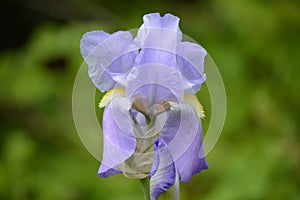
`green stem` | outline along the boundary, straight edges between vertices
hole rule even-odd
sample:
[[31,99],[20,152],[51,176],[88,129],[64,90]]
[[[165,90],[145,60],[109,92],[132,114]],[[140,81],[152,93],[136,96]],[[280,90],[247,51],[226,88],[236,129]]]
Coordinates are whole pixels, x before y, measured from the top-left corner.
[[140,179],[140,181],[142,188],[144,196],[144,199],[146,200],[150,200],[150,187],[149,178],[147,177],[148,178]]

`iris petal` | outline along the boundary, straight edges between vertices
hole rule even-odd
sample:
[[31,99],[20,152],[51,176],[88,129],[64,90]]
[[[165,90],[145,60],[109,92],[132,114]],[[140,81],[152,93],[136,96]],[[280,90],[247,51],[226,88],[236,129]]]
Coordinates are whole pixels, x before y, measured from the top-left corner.
[[127,96],[132,97],[130,96],[140,95],[145,97],[149,100],[150,106],[162,99],[169,99],[171,98],[179,101],[183,101],[183,92],[184,92],[181,80],[182,80],[180,73],[174,69],[170,67],[164,65],[156,64],[148,64],[133,68],[129,74],[127,78],[128,85],[126,91]]
[[188,181],[192,175],[199,172],[203,169],[207,169],[207,164],[204,156],[199,156],[201,152],[203,153],[202,137],[201,136],[202,133],[200,120],[196,112],[192,106],[186,103],[182,103],[177,105],[177,107],[174,106],[172,110],[168,113],[168,118],[164,127],[161,132],[162,138],[167,142],[168,148],[174,159],[175,164],[178,172],[180,176],[180,181]]
[[171,14],[165,14],[162,18],[159,13],[151,13],[143,16],[143,19],[145,28],[151,27],[160,28],[164,28],[176,31],[180,31],[179,28],[179,23],[180,19],[177,17]]
[[[178,171],[180,175],[180,181],[187,182],[188,182],[193,175],[200,172],[205,169],[208,169],[208,165],[206,159],[204,155],[202,138],[201,131],[202,133],[201,128],[199,128],[195,138],[188,148],[179,159],[177,159],[175,163]],[[199,121],[199,127],[201,127],[201,123]]]
[[136,147],[136,140],[133,134],[133,128],[131,123],[131,119],[129,114],[130,104],[125,97],[115,97],[111,102],[105,109],[103,117],[103,157],[102,162],[100,168],[98,172],[99,176],[106,177],[113,174],[118,172],[118,168],[117,166],[128,158],[133,154]]
[[156,63],[165,64],[171,66],[176,66],[176,58],[175,54],[177,46],[177,42],[181,41],[182,34],[179,28],[179,18],[174,16],[170,14],[166,14],[162,18],[159,13],[154,13],[152,14],[148,14],[143,17],[144,24],[140,28],[138,32],[136,40],[142,45],[142,50],[136,60],[136,64]]
[[89,75],[96,87],[103,92],[108,90],[114,87],[117,83],[124,84],[124,75],[133,67],[135,59],[138,53],[138,47],[133,43],[133,39],[131,33],[126,31],[119,31],[112,34],[109,34],[102,31],[93,31],[87,33],[83,35],[80,46],[81,48],[81,53],[89,67]]
[[188,91],[185,91],[193,94],[196,92],[200,89],[201,85],[205,80],[206,78],[204,72],[204,59],[207,54],[206,50],[199,45],[194,43],[186,42],[180,42],[177,46],[177,65],[180,71],[187,81],[185,88]]
[[[110,37],[110,34],[107,33],[103,31],[91,31],[93,32],[88,32],[84,34],[81,40],[80,49],[81,47],[81,53],[84,58],[85,60],[93,50],[100,44],[105,40]],[[93,61],[89,59],[88,61]]]
[[167,191],[174,183],[176,178],[176,169],[174,164],[173,159],[169,151],[168,150],[167,146],[163,139],[157,139],[154,143],[154,149],[155,151],[153,164],[152,169],[150,175],[150,190],[151,200],[156,200],[162,193]]

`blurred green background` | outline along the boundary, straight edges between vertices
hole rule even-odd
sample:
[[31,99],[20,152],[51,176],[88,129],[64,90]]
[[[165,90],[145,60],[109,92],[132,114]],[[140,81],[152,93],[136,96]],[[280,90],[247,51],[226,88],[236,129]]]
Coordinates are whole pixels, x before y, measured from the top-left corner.
[[[142,22],[142,16],[147,13],[157,11],[163,14],[170,12],[180,17],[182,31],[203,45],[214,59],[223,77],[226,89],[228,102],[226,123],[220,139],[212,152],[208,155],[209,169],[193,177],[190,182],[181,184],[181,200],[213,200],[300,199],[300,43],[300,2],[296,0],[203,0],[172,1],[168,0],[139,1],[95,0],[43,0],[6,0],[1,2],[0,73],[0,199],[13,199],[17,200],[34,199],[43,199],[74,200],[78,199],[139,200],[143,197],[138,181],[126,179],[121,175],[103,179],[96,176],[99,162],[90,155],[79,140],[72,118],[71,102],[73,82],[77,71],[83,61],[80,54],[79,43],[82,34],[88,31],[100,29],[111,32],[121,29],[125,30],[139,27]],[[204,100],[203,105],[209,112],[208,102]],[[208,125],[209,117],[208,111],[208,120],[204,121],[204,127]]]

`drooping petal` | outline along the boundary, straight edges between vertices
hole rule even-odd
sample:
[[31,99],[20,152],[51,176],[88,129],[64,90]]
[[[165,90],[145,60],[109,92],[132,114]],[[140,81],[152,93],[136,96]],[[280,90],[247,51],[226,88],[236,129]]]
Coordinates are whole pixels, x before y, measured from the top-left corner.
[[173,99],[177,101],[183,101],[183,93],[184,91],[182,83],[182,78],[180,73],[176,70],[170,67],[164,65],[156,64],[148,64],[146,65],[138,66],[132,69],[127,78],[127,83],[128,83],[126,92],[127,96],[131,97],[137,95],[143,96],[147,98],[151,106],[160,100],[165,99]]
[[204,154],[204,148],[202,138],[201,122],[198,123],[199,127],[197,134],[193,141],[188,148],[179,159],[177,159],[175,163],[177,168],[180,175],[180,180],[184,182],[188,182],[193,175],[199,173],[204,169],[208,169],[208,165]]
[[186,87],[185,85],[186,92],[192,93],[193,94],[199,90],[201,86],[201,84],[205,81],[206,77],[204,73],[204,59],[207,54],[206,50],[204,48],[197,44],[188,42],[180,42],[177,46],[177,66],[182,74],[185,78],[187,82]]
[[103,117],[103,157],[102,162],[100,168],[98,172],[99,176],[106,177],[113,174],[118,172],[118,165],[124,161],[128,158],[133,154],[136,147],[136,140],[133,134],[133,129],[129,112],[131,105],[128,99],[124,97],[115,97],[111,102],[105,109]]
[[151,13],[153,14],[148,14],[143,17],[144,24],[140,28],[138,32],[136,40],[139,42],[142,47],[142,50],[139,56],[137,57],[136,62],[139,65],[149,63],[157,63],[164,64],[170,66],[176,66],[176,55],[177,42],[181,41],[182,34],[179,28],[179,18],[170,14],[166,14],[162,18],[159,13]]
[[138,47],[133,43],[133,39],[131,33],[126,31],[119,31],[115,33],[111,34],[106,33],[102,31],[93,31],[87,33],[83,35],[80,46],[81,50],[81,53],[89,67],[89,75],[96,87],[103,92],[108,90],[115,86],[117,82],[118,83],[123,84],[125,74],[133,67],[135,59],[138,53]]
[[98,175],[104,178],[118,174],[122,173],[122,171],[117,167],[112,168],[102,163],[101,164],[98,171]]
[[188,181],[192,175],[199,172],[203,169],[207,169],[207,164],[204,156],[199,156],[201,152],[203,152],[202,138],[201,135],[202,133],[200,120],[196,112],[192,106],[183,102],[182,104],[175,104],[172,106],[172,110],[168,112],[168,118],[163,129],[162,128],[161,134],[162,138],[167,142],[168,148],[174,159],[175,164],[178,172],[180,176],[180,181]]
[[157,139],[154,143],[154,159],[150,175],[150,192],[151,200],[157,200],[157,199],[161,194],[165,192],[174,184],[176,177],[176,169],[171,155],[164,140],[160,138],[161,139]]

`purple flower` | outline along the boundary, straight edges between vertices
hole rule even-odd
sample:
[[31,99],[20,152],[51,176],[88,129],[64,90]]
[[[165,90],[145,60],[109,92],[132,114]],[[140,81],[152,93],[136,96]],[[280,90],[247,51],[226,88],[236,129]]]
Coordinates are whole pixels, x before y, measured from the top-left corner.
[[143,178],[150,177],[151,198],[155,199],[173,185],[176,180],[183,181],[189,181],[191,176],[208,167],[203,151],[201,122],[200,118],[203,114],[201,105],[194,95],[200,88],[205,79],[203,70],[206,51],[198,44],[187,42],[182,42],[182,34],[179,28],[179,18],[170,14],[166,14],[162,18],[157,12],[143,16],[144,24],[140,27],[135,39],[129,31],[121,31],[111,34],[100,31],[94,31],[84,34],[81,41],[81,53],[89,67],[89,76],[97,88],[103,92],[108,91],[98,106],[105,107],[103,118],[103,159],[98,172],[99,176],[104,177],[120,173],[130,178]]

